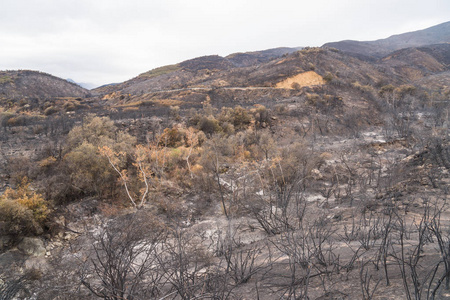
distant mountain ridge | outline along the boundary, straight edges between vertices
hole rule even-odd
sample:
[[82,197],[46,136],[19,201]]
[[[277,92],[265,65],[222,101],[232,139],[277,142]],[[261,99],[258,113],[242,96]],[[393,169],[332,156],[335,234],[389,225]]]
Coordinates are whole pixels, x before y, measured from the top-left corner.
[[0,98],[15,100],[27,98],[48,99],[56,97],[84,97],[88,95],[89,91],[76,84],[43,72],[27,70],[19,70],[17,71],[0,71]]
[[[289,59],[290,63],[296,63],[289,66],[284,63],[282,57],[290,57],[303,48],[293,48],[282,47],[260,51],[234,53],[224,57],[213,55],[198,57],[173,65],[160,67],[141,74],[134,78],[119,84],[105,86],[92,90],[96,94],[103,95],[118,92],[129,94],[140,94],[157,91],[196,87],[264,86],[272,86],[276,84],[276,80],[282,80],[297,73],[308,71],[308,68],[314,68],[314,62],[308,62],[309,66],[303,61]],[[450,21],[422,30],[400,34],[374,41],[353,41],[349,40],[325,44],[322,48],[335,48],[345,53],[362,60],[380,64],[393,70],[407,80],[417,80],[422,77],[447,70],[449,65],[450,57],[449,51],[450,39]],[[385,56],[385,61],[378,61]],[[406,51],[401,49],[411,49]],[[412,62],[412,66],[407,65]]]
[[303,49],[303,47],[287,48],[289,47],[280,47],[266,50],[249,52],[244,52],[234,53],[227,56],[225,58],[232,62],[236,67],[244,67],[267,62],[271,60],[297,51]]
[[337,49],[361,58],[381,58],[394,51],[406,48],[417,47],[436,44],[450,43],[450,22],[447,22],[434,26],[425,29],[391,36],[387,38],[373,41],[361,41],[347,40],[336,42],[332,42],[324,44],[323,47],[328,47]]
[[150,93],[157,93],[163,91],[171,91],[225,88],[255,88],[262,87],[275,88],[279,82],[309,72],[312,77],[317,75],[342,80],[374,83],[391,80],[399,85],[416,81],[427,82],[425,77],[442,75],[439,80],[444,82],[450,69],[450,21],[423,30],[395,35],[385,39],[363,42],[350,40],[325,44],[322,48],[293,48],[283,47],[259,51],[233,53],[225,57],[214,55],[198,57],[175,64],[152,69],[122,83],[104,85],[90,91],[71,80],[65,80],[45,73],[34,71],[0,71],[0,99],[20,100],[24,98],[85,97],[89,95],[105,97],[109,99],[136,99],[153,97]]
[[77,82],[70,78],[67,78],[66,81],[76,84],[84,88],[89,90],[94,88],[98,86],[96,85],[91,83],[81,82]]

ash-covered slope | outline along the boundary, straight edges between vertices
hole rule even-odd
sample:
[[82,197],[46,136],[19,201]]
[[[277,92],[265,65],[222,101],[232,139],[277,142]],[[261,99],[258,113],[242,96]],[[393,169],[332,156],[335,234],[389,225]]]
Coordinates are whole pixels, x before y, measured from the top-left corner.
[[392,52],[381,60],[382,65],[392,68],[395,74],[402,76],[404,80],[408,81],[421,79],[424,77],[448,71],[450,67],[450,44],[440,44],[415,48],[407,48]]
[[308,82],[299,82],[295,86],[279,84],[288,79],[307,73],[303,78],[320,76],[344,84],[350,84],[356,82],[367,85],[376,85],[381,82],[389,82],[393,84],[402,84],[411,80],[418,80],[425,76],[436,74],[448,70],[448,52],[450,45],[436,45],[432,47],[411,48],[400,50],[382,60],[376,61],[361,60],[344,52],[320,48],[306,48],[265,62],[243,67],[236,67],[229,59],[218,56],[207,56],[193,59],[175,65],[163,67],[149,71],[121,84],[108,86],[92,90],[102,96],[107,95],[109,99],[126,96],[146,96],[150,93],[155,93],[171,91],[178,94],[187,90],[246,88],[283,88],[287,89],[308,86]]
[[[448,73],[450,64],[449,22],[421,31],[394,36],[387,39],[371,42],[347,41],[337,45],[350,45],[349,48],[341,50],[330,47],[312,48],[279,48],[253,52],[237,53],[224,57],[214,55],[195,58],[173,65],[165,66],[151,70],[123,83],[96,88],[92,92],[115,105],[129,103],[159,105],[199,105],[208,101],[224,103],[230,103],[234,101],[244,101],[248,103],[257,103],[263,99],[274,102],[292,96],[293,91],[316,86],[330,86],[351,99],[359,97],[347,88],[356,85],[372,86],[376,88],[388,84],[396,85],[415,84],[424,88],[436,89],[436,84],[430,85],[431,81],[425,79],[431,76],[445,80],[446,76],[437,76]],[[214,95],[219,93],[226,94],[227,101],[220,102]]]
[[204,56],[188,60],[177,64],[159,67],[141,74],[134,78],[119,84],[103,86],[93,90],[94,93],[103,95],[119,91],[133,94],[154,91],[184,88],[196,85],[207,86],[211,85],[222,86],[226,86],[230,84],[222,79],[227,76],[223,74],[231,74],[243,68],[251,68],[248,70],[253,70],[257,66],[273,61],[281,57],[300,50],[302,48],[287,48],[285,47],[252,52],[236,53],[223,57],[216,55]]

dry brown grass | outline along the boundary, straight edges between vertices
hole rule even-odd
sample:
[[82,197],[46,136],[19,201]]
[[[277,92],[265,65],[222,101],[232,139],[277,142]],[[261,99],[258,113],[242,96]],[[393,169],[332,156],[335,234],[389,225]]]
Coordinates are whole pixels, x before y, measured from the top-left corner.
[[156,105],[165,106],[179,106],[185,103],[185,102],[179,100],[171,99],[161,99],[159,100],[152,100]]

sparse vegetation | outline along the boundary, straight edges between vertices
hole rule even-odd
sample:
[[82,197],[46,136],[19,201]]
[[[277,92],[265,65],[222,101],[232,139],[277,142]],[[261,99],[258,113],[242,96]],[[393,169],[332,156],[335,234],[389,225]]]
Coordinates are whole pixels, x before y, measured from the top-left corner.
[[0,84],[10,83],[13,82],[13,78],[12,77],[7,75],[4,75],[0,77]]
[[[307,48],[278,58],[257,53],[242,53],[226,57],[208,56],[152,70],[125,83],[96,89],[90,97],[35,89],[36,95],[20,94],[20,87],[1,95],[0,119],[2,126],[0,161],[0,249],[8,259],[0,264],[0,296],[42,299],[251,299],[385,299],[445,299],[449,293],[450,283],[448,186],[450,165],[448,94],[445,80],[426,81],[444,75],[408,60],[408,72],[389,60],[362,60],[330,48]],[[43,76],[45,83],[53,79],[47,75],[23,71],[0,74],[0,83],[9,83],[9,78]],[[27,257],[21,242],[31,240],[40,257]],[[74,91],[58,80],[60,91]],[[413,81],[410,76],[411,69],[422,77]],[[38,269],[33,277],[27,277],[34,268]]]

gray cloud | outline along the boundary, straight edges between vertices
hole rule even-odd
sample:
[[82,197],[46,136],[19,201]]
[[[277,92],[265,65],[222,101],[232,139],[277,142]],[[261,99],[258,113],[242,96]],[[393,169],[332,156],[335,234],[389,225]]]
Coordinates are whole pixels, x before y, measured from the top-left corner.
[[36,69],[81,82],[91,82],[98,84],[123,81],[155,67],[203,55],[214,54],[226,55],[233,52],[257,50],[283,46],[319,46],[326,42],[347,39],[372,40],[407,31],[422,29],[448,20],[450,13],[450,2],[446,0],[413,1],[407,0],[348,0],[334,1],[320,0],[310,1],[280,0],[276,1],[238,0],[219,1],[209,0],[154,0],[150,1],[130,0],[3,0],[0,12],[0,69]]

